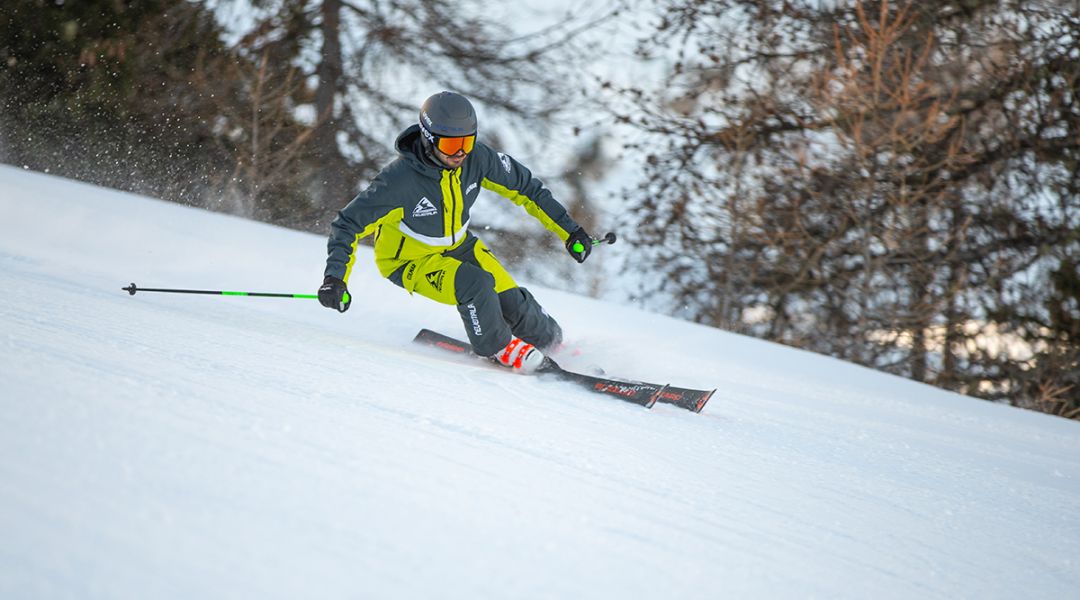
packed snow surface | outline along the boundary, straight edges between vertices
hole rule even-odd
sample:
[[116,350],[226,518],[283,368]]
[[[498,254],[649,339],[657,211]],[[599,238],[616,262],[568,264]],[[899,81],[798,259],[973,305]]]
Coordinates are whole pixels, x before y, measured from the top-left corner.
[[[968,398],[823,357],[584,297],[573,290],[531,289],[568,332],[567,364],[650,381],[719,390],[701,415],[660,404],[651,410],[416,346],[409,341],[422,326],[463,337],[456,310],[408,294],[379,278],[363,246],[350,282],[355,301],[343,316],[311,300],[124,293],[124,285],[312,294],[322,278],[325,238],[0,166],[0,598],[342,598],[1076,598],[1080,585],[1080,423]],[[581,269],[606,260],[599,251]]]

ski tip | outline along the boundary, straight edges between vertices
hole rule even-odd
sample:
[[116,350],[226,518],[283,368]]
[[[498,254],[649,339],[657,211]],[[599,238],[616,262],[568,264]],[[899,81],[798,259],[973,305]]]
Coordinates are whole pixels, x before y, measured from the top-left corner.
[[646,404],[644,404],[645,408],[652,409],[660,398],[668,388],[670,384],[664,384],[651,396]]
[[694,407],[693,412],[697,413],[701,413],[706,404],[715,392],[716,390],[715,388],[702,396]]

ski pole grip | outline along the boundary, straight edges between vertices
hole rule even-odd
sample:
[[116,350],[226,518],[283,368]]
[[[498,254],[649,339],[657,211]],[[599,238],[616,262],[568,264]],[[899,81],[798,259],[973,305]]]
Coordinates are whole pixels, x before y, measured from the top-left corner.
[[[595,247],[604,244],[614,244],[616,240],[616,234],[609,232],[602,238],[591,238],[591,246]],[[575,242],[572,247],[572,250],[576,253],[580,253],[585,250],[585,246],[580,242]]]

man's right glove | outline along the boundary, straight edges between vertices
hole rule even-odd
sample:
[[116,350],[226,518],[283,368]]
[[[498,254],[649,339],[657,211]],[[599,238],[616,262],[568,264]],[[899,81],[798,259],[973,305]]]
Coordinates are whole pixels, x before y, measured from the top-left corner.
[[342,313],[349,309],[351,302],[351,297],[344,281],[338,278],[329,275],[324,278],[322,286],[318,289],[318,298],[321,304],[325,307],[335,309]]
[[582,227],[578,227],[577,229],[570,233],[565,245],[567,250],[574,259],[579,263],[583,263],[590,253],[593,245],[591,236]]

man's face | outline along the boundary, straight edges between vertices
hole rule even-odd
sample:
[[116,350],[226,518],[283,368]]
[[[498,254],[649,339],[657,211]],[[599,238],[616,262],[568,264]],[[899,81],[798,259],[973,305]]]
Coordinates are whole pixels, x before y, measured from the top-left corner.
[[474,149],[476,138],[476,133],[464,136],[434,136],[421,124],[422,131],[431,145],[435,157],[447,167],[453,169],[460,168],[468,154]]
[[461,167],[461,166],[468,155],[462,150],[457,151],[455,154],[449,155],[444,153],[436,147],[432,149],[436,157],[445,165],[450,168],[455,169]]

